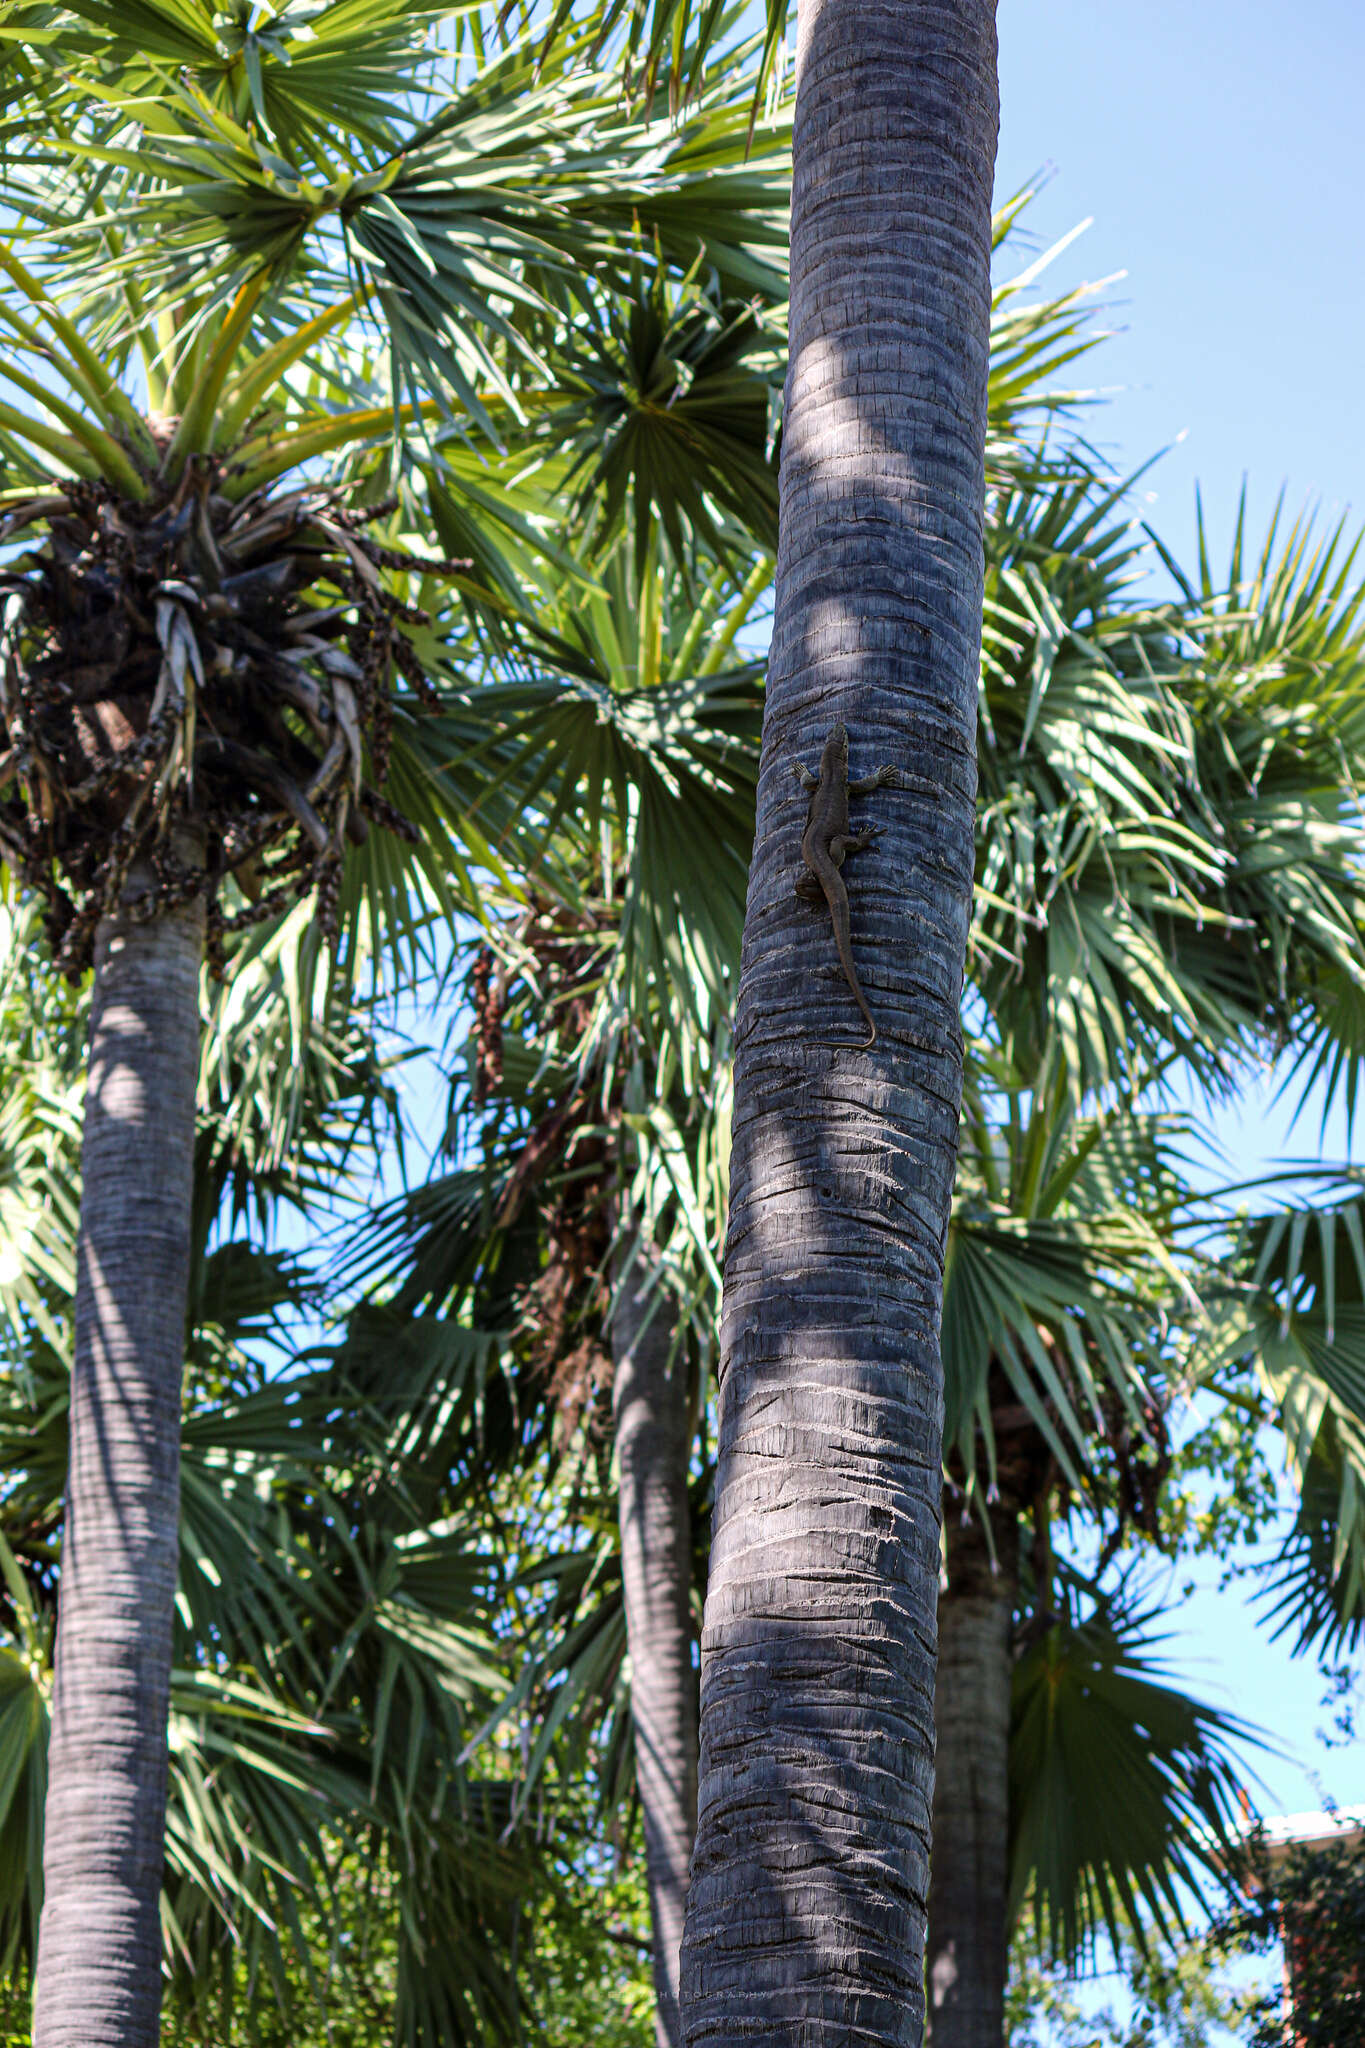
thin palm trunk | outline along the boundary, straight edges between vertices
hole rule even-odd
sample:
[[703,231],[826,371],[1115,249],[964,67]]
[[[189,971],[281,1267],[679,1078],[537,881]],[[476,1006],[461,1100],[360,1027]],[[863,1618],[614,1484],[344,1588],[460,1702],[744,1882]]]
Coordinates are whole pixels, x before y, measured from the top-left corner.
[[[722,1330],[717,1500],[703,1646],[701,1794],[681,1972],[688,2048],[919,2044],[924,2022],[923,1962],[931,1803],[942,1391],[938,1331],[961,1080],[960,1002],[972,878],[992,173],[997,115],[993,0],[811,0],[800,8],[792,231],[791,355],[784,426],[776,611],[737,1019],[734,1136]],[[792,768],[814,765],[834,720],[847,723],[856,777],[889,762],[895,782],[858,807],[885,835],[849,865],[854,956],[880,1034],[872,1051],[827,1048],[862,1035],[825,916],[795,895],[806,806]]]
[[928,1933],[929,2036],[935,2048],[1003,2048],[1007,1948],[1009,1748],[1012,1671],[1012,1633],[1017,1581],[1017,1526],[1011,1516],[995,1518],[995,1556],[979,1521],[949,1518],[947,1529],[947,1585],[938,1609],[937,1755]]
[[679,1954],[696,1817],[698,1716],[690,1605],[691,1541],[687,1486],[691,1434],[685,1358],[670,1359],[673,1334],[671,1318],[628,1281],[613,1319],[614,1393],[622,1563],[638,1785],[644,1822],[652,1927],[657,2048],[680,2048]]
[[154,2048],[159,2038],[161,1954],[159,1918],[167,1770],[167,1722],[177,1558],[179,1445],[198,1044],[198,977],[203,944],[203,906],[195,904],[139,925],[122,916],[103,922],[97,935],[83,1145],[83,1176],[68,1479],[34,2025],[35,2048]]

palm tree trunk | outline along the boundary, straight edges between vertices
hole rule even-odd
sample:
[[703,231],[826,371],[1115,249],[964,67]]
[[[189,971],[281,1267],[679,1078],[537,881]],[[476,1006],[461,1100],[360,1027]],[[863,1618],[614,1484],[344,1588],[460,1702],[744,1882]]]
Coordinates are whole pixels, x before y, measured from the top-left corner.
[[619,1472],[619,1516],[638,1785],[645,1827],[647,1872],[652,1922],[657,2048],[681,2048],[679,1954],[696,1817],[698,1727],[690,1600],[691,1540],[687,1485],[691,1437],[685,1357],[670,1361],[673,1333],[671,1318],[628,1279],[613,1319],[614,1409]]
[[1017,1523],[1008,1515],[993,1518],[995,1558],[979,1520],[947,1519],[947,1588],[939,1602],[939,1660],[937,1694],[937,1756],[928,1932],[929,2036],[935,2048],[1002,2048],[1008,1935],[1008,1759],[1011,1707],[1013,1621],[1017,1583]]
[[201,903],[139,925],[121,916],[105,921],[97,934],[83,1141],[83,1173],[66,1520],[63,1546],[34,2034],[35,2048],[154,2048],[159,2038],[161,1959],[159,1917],[167,1769],[167,1719],[177,1562],[179,1445],[199,1033],[198,982],[204,927]]
[[[991,188],[996,125],[994,0],[808,0],[800,8],[792,231],[791,355],[784,426],[776,610],[737,1019],[733,1157],[721,1345],[718,1491],[703,1643],[701,1794],[683,1951],[683,2008],[688,2048],[847,2048],[920,2043],[931,1799],[942,1394],[938,1331],[961,1080],[960,1000],[971,892],[982,561]],[[829,922],[795,895],[806,806],[792,767],[813,766],[833,720],[848,724],[856,776],[890,762],[896,778],[864,806],[885,837],[849,863],[853,949],[880,1035],[872,1051],[827,1049],[861,1035]]]

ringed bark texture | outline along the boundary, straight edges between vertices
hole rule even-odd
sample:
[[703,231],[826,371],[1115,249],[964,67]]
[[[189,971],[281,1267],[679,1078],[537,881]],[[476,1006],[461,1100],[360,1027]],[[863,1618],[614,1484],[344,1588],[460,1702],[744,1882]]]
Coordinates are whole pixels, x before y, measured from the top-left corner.
[[619,1510],[626,1623],[630,1663],[637,1778],[645,1829],[647,1872],[652,1924],[657,2048],[680,2048],[679,1955],[696,1818],[698,1715],[690,1602],[691,1545],[687,1482],[691,1437],[685,1358],[668,1363],[673,1333],[667,1315],[658,1311],[646,1322],[650,1305],[628,1286],[613,1321],[614,1410],[619,1472]]
[[978,1520],[962,1524],[950,1515],[947,1530],[948,1585],[938,1609],[937,1755],[928,1933],[929,2036],[934,2048],[1003,2048],[1007,1941],[1009,1801],[1008,1764],[1013,1664],[1012,1634],[1017,1578],[1017,1525],[1012,1517],[995,1517],[996,1560]]
[[198,979],[203,946],[202,904],[144,923],[107,918],[97,932],[83,1143],[83,1174],[66,1519],[62,1553],[53,1724],[45,1826],[44,1887],[34,2012],[34,2048],[156,2048],[161,1994],[160,1896],[167,1772],[167,1726],[179,1507],[179,1450],[198,1049]]
[[[717,1501],[703,1643],[700,1810],[683,1953],[683,2011],[688,2048],[863,2048],[920,2043],[930,1835],[942,1394],[938,1326],[961,1083],[960,1000],[971,893],[982,556],[991,189],[997,118],[994,0],[804,0],[800,10],[792,233],[791,355],[784,427],[776,608],[737,1019],[734,1135],[723,1313]],[[847,724],[855,779],[890,763],[894,783],[854,803],[854,823],[877,824],[883,835],[847,866],[855,962],[879,1031],[871,1052],[821,1045],[860,1036],[858,1013],[839,969],[828,914],[796,898],[806,801],[792,767],[814,768],[833,721]]]

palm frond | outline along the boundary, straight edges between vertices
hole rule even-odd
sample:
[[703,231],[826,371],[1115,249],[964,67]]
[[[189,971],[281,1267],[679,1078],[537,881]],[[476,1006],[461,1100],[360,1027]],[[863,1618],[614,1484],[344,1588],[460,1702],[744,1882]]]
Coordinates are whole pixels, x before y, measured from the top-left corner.
[[1280,1037],[1322,1060],[1324,1023],[1365,974],[1355,816],[1365,644],[1350,580],[1352,552],[1335,537],[1315,547],[1302,526],[1281,541],[1272,528],[1250,579],[1236,560],[1222,594],[1191,586],[1181,606],[1134,606],[1126,593],[1141,551],[1120,492],[1070,481],[1048,492],[1016,492],[990,527],[980,756],[982,807],[971,974],[1004,1046],[1061,1044],[1077,1095],[1110,1085],[1131,1089],[1178,1057],[1215,1089]]
[[[12,199],[60,241],[65,269],[93,305],[102,295],[110,311],[103,339],[111,345],[131,288],[145,317],[187,313],[195,335],[262,276],[305,293],[335,286],[340,252],[382,334],[395,389],[417,401],[435,391],[491,435],[490,395],[517,410],[514,365],[543,382],[550,327],[592,278],[624,290],[644,248],[681,275],[702,257],[724,296],[780,302],[784,294],[784,129],[764,127],[761,152],[746,154],[746,73],[741,62],[708,83],[681,123],[631,110],[582,63],[578,45],[551,49],[529,34],[484,62],[470,83],[451,72],[430,118],[409,121],[391,148],[359,164],[311,131],[304,164],[290,160],[251,107],[229,111],[215,82],[175,72],[101,85],[101,72],[83,76],[82,87],[110,139],[72,138],[67,175],[37,165]],[[375,66],[384,65],[399,23],[353,1],[333,15],[374,16]],[[94,171],[108,181],[99,215],[91,219],[87,187]],[[292,59],[278,73],[298,83]]]
[[1164,1934],[1186,1929],[1190,1905],[1226,1881],[1228,1855],[1241,1830],[1240,1789],[1246,1770],[1237,1752],[1261,1739],[1249,1724],[1182,1691],[1159,1658],[1162,1637],[1153,1631],[1159,1610],[1142,1606],[1126,1589],[1082,1618],[1060,1618],[1032,1642],[1015,1666],[1010,1754],[1011,1916],[1031,1897],[1040,1935],[1058,1956],[1074,1960],[1091,1947],[1102,1928],[1117,1942],[1120,1922],[1139,1927],[1146,1920]]
[[1254,1367],[1271,1405],[1299,1502],[1291,1528],[1265,1575],[1269,1613],[1278,1633],[1293,1632],[1295,1652],[1356,1640],[1365,1625],[1365,1198],[1358,1191],[1358,1174],[1319,1175],[1319,1201],[1293,1201],[1235,1223],[1225,1264],[1229,1286],[1197,1363],[1212,1382],[1244,1359]]

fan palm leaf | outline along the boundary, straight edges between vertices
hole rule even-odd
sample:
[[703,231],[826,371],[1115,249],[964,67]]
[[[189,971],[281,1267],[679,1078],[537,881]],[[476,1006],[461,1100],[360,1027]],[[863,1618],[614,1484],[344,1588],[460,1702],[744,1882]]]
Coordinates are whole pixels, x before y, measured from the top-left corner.
[[[435,389],[487,429],[489,393],[516,407],[513,365],[547,374],[542,350],[563,305],[590,293],[589,279],[626,287],[643,236],[665,263],[688,272],[701,254],[729,296],[783,297],[784,206],[782,125],[766,126],[760,152],[748,154],[742,97],[749,78],[742,49],[707,86],[681,126],[628,109],[571,45],[551,52],[530,35],[484,61],[471,81],[454,60],[421,69],[417,105],[391,97],[385,119],[339,145],[305,113],[309,67],[290,46],[288,14],[275,20],[277,49],[252,100],[246,55],[252,32],[231,8],[220,19],[196,9],[194,63],[121,64],[119,34],[76,74],[82,120],[63,147],[73,166],[105,171],[110,182],[97,219],[72,200],[65,258],[107,297],[111,341],[132,290],[143,313],[174,312],[196,336],[266,269],[314,292],[349,264],[381,329],[397,385],[416,400]],[[341,3],[296,19],[313,62],[328,50],[334,70],[381,73],[415,25],[396,8]],[[63,207],[60,174],[35,171],[13,200],[52,223]],[[91,0],[89,20],[116,15]]]
[[1074,1957],[1091,1947],[1102,1929],[1116,1942],[1121,1921],[1167,1933],[1185,1930],[1191,1903],[1225,1883],[1228,1851],[1240,1835],[1242,1762],[1237,1751],[1260,1740],[1249,1724],[1180,1690],[1161,1665],[1157,1607],[1143,1608],[1126,1587],[1081,1617],[1068,1613],[1034,1636],[1015,1666],[1010,1754],[1011,1920],[1031,1901],[1040,1933],[1058,1954]]
[[1294,1631],[1296,1651],[1355,1641],[1365,1623],[1365,1200],[1358,1191],[1358,1174],[1320,1175],[1315,1200],[1293,1199],[1224,1226],[1231,1243],[1221,1247],[1226,1281],[1214,1322],[1195,1360],[1206,1383],[1238,1395],[1239,1374],[1250,1365],[1280,1437],[1298,1505],[1278,1555],[1267,1568],[1266,1591],[1277,1632]]

